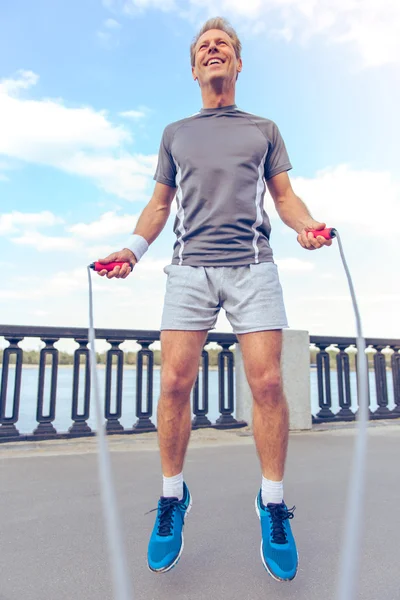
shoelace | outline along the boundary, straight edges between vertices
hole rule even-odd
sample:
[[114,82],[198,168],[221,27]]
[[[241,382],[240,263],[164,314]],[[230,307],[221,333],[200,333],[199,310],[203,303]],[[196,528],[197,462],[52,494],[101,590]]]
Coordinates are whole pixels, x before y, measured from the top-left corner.
[[171,535],[172,531],[173,519],[175,509],[179,507],[180,501],[175,497],[169,498],[162,497],[157,508],[153,509],[145,514],[148,514],[152,512],[159,511],[159,516],[158,535],[162,536],[166,536]]
[[290,509],[283,505],[278,504],[276,505],[268,504],[267,509],[271,515],[272,525],[272,541],[277,544],[285,544],[287,541],[287,537],[284,525],[285,520],[294,518],[294,511],[296,508],[295,506]]

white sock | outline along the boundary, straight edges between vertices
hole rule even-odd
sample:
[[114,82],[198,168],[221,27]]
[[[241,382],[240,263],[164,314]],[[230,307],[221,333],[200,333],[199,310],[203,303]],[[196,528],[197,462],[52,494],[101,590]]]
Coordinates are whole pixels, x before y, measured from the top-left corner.
[[262,476],[262,485],[261,489],[262,499],[263,506],[267,506],[268,503],[273,503],[278,504],[283,501],[283,481],[272,481]]
[[183,474],[182,471],[179,475],[168,477],[163,476],[163,497],[177,497],[180,501],[183,497]]

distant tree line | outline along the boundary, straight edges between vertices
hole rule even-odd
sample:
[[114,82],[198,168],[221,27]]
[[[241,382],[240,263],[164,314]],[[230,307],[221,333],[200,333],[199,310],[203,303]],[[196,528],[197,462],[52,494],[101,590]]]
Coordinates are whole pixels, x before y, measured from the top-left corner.
[[[38,365],[40,361],[40,351],[32,350],[23,352],[23,364],[28,365]],[[59,351],[58,355],[59,365],[73,365],[74,359],[74,355],[70,353]],[[124,364],[132,366],[136,365],[137,359],[137,352],[124,352]],[[221,350],[215,349],[208,350],[210,366],[217,366],[218,362],[218,355]],[[106,365],[107,356],[107,352],[96,353],[97,360],[97,364],[102,365]],[[153,350],[154,359],[154,363],[157,367],[161,365],[161,350]],[[10,358],[10,364],[16,364],[16,357],[14,353]],[[0,367],[3,359],[3,350],[0,350]],[[46,364],[51,364],[51,356],[47,356],[46,360]],[[83,358],[80,359],[83,363]]]
[[[23,352],[23,364],[28,365],[39,365],[40,351],[31,350]],[[73,354],[65,352],[59,351],[59,365],[73,365]],[[124,352],[124,364],[133,366],[136,365],[137,356],[137,352]],[[208,349],[209,359],[209,365],[213,367],[217,366],[218,362],[219,349]],[[336,359],[337,351],[332,350],[328,352],[330,359],[330,366],[332,370],[336,369]],[[310,349],[310,365],[316,366],[316,357],[318,353],[318,349]],[[154,364],[159,367],[161,363],[161,350],[154,350]],[[101,353],[97,353],[97,364],[106,365],[106,352]],[[350,366],[353,371],[355,367],[355,355],[353,352],[350,356]],[[373,355],[371,352],[368,356],[369,367],[373,368]],[[385,353],[386,363],[390,368],[390,354]],[[17,356],[13,355],[10,358],[10,363],[15,364]],[[0,363],[2,362],[3,356],[3,350],[0,350]],[[51,364],[51,357],[47,356],[47,364]]]

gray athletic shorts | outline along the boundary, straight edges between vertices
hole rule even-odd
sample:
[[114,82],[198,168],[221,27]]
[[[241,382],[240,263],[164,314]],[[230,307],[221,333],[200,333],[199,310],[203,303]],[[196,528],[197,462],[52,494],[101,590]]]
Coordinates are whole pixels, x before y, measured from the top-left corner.
[[235,334],[287,328],[287,321],[280,282],[276,265],[271,261],[246,266],[230,267],[200,267],[169,265],[164,268],[164,272],[168,275],[162,320],[161,330],[209,330],[214,328],[220,308],[223,308]]

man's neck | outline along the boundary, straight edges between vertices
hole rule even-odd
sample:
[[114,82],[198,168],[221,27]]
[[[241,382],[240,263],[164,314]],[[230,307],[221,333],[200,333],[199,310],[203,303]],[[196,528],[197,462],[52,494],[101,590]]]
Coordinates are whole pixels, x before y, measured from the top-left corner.
[[227,91],[223,90],[216,90],[212,88],[204,89],[203,87],[202,92],[203,109],[216,108],[221,108],[225,106],[230,106],[235,104],[235,89]]

